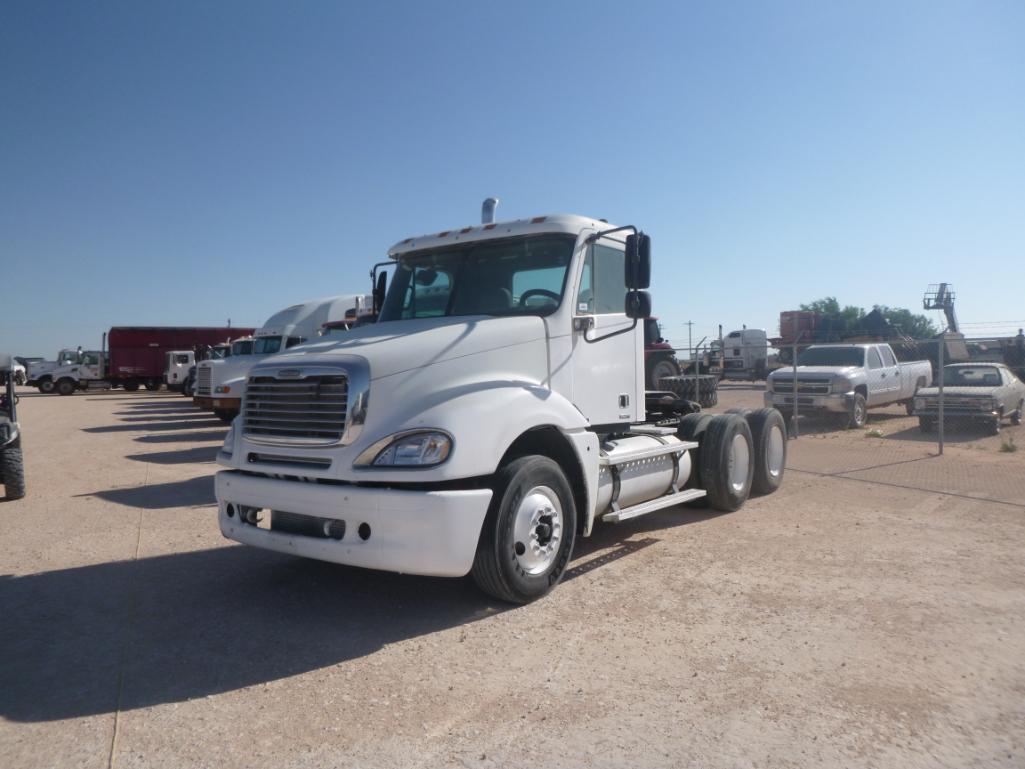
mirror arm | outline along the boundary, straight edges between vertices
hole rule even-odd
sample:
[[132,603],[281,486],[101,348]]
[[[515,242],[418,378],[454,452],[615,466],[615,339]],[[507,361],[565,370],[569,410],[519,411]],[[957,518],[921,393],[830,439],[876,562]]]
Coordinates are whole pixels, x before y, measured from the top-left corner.
[[621,231],[630,230],[635,234],[640,234],[635,225],[628,225],[597,232],[588,237],[586,242],[590,244],[607,235]]

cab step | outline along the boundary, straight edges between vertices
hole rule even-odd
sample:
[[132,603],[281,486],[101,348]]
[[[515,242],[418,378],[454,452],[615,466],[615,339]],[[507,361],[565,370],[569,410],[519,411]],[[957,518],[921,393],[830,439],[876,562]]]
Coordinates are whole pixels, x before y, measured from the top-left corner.
[[624,508],[606,513],[602,517],[602,521],[616,523],[638,517],[645,514],[706,496],[706,491],[702,489],[686,489],[678,492],[653,499],[630,507]]

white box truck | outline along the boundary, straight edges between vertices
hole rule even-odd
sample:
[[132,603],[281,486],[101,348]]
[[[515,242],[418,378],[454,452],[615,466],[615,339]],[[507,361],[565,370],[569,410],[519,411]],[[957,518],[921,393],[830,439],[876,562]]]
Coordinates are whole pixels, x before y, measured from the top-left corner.
[[577,537],[590,535],[597,524],[619,522],[702,497],[716,510],[737,510],[753,491],[766,494],[779,486],[784,470],[787,434],[776,410],[710,416],[665,392],[646,397],[643,320],[650,315],[650,240],[635,229],[581,216],[556,215],[453,229],[400,241],[389,253],[396,266],[377,323],[264,360],[250,370],[241,411],[216,460],[226,468],[216,475],[219,526],[225,537],[262,548],[344,564],[413,574],[461,576],[470,572],[481,589],[504,601],[523,603],[545,595],[563,576]]

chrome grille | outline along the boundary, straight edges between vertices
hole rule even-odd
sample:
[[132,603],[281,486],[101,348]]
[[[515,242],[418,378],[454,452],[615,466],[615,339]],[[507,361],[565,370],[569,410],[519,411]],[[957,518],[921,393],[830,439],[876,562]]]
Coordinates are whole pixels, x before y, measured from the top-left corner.
[[[972,411],[987,412],[991,410],[992,404],[988,399],[970,398],[972,397],[964,398],[946,396],[944,399],[944,405],[945,409],[968,411]],[[925,408],[931,410],[938,410],[939,404],[939,400],[937,396],[924,397]]]
[[344,434],[348,401],[348,381],[346,375],[341,372],[312,374],[301,378],[282,379],[265,375],[249,376],[243,406],[243,433],[246,437],[265,442],[297,445],[326,444],[339,442]]
[[212,396],[211,387],[211,383],[212,371],[210,366],[199,366],[197,369],[195,394],[199,396],[208,397]]
[[[824,380],[803,379],[800,377],[797,378],[797,392],[800,394],[829,394],[831,391],[831,382]],[[794,385],[793,378],[784,378],[774,380],[773,388],[775,392],[792,394]]]

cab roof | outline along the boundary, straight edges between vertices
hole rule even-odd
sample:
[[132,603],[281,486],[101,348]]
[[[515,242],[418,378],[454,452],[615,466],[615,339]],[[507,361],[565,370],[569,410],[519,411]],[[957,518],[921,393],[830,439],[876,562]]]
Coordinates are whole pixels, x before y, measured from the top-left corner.
[[[391,258],[395,259],[409,252],[468,242],[488,240],[525,235],[549,233],[577,234],[585,229],[603,230],[612,229],[617,226],[600,219],[571,214],[554,214],[488,224],[481,224],[446,230],[436,233],[407,238],[391,247],[388,253]],[[625,238],[625,233],[616,233]]]

